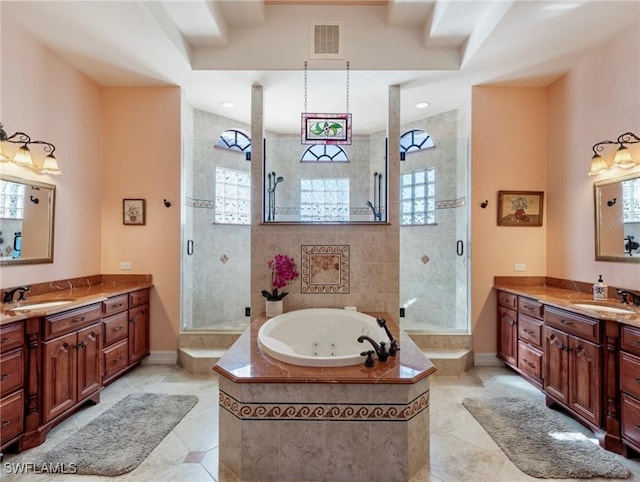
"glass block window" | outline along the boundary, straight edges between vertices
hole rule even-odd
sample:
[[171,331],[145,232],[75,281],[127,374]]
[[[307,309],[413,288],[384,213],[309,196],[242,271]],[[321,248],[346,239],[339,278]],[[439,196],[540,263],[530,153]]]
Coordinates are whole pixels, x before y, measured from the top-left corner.
[[315,144],[306,149],[301,158],[301,162],[348,162],[349,160],[347,154],[340,146],[328,144],[328,145]]
[[235,224],[250,225],[250,174],[249,172],[217,167],[216,172],[215,220],[215,223],[228,224]]
[[405,132],[400,139],[400,153],[407,153],[413,151],[429,149],[435,147],[434,141],[429,134],[422,130],[416,129]]
[[0,218],[9,219],[23,219],[24,215],[25,185],[7,181],[1,179],[0,184]]
[[640,223],[640,178],[628,180],[622,182],[623,214],[623,223]]
[[330,221],[336,222],[349,221],[350,208],[349,205],[350,181],[347,177],[337,179],[301,179],[300,220],[305,221],[325,222]]
[[435,224],[435,169],[429,168],[401,174],[401,185],[400,216],[402,225],[412,225]]
[[215,145],[216,147],[225,149],[234,150],[241,152],[251,152],[251,138],[244,132],[237,129],[230,129],[223,132],[218,139]]

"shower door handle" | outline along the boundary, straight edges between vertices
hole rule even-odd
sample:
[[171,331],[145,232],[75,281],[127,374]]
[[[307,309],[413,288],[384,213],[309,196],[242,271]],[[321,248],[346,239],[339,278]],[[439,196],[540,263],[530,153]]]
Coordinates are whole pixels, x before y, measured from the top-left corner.
[[187,240],[187,255],[191,256],[192,255],[193,255],[194,248],[194,244],[193,240]]
[[456,252],[458,256],[463,256],[464,250],[464,245],[463,240],[458,240],[456,244]]

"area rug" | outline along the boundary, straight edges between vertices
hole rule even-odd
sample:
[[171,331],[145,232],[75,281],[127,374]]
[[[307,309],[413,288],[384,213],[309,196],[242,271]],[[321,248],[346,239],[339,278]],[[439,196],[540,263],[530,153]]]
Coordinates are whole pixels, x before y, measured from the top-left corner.
[[466,398],[461,403],[482,426],[510,459],[522,472],[536,478],[557,479],[574,478],[578,479],[607,478],[625,479],[631,476],[631,472],[615,459],[613,455],[594,444],[563,415],[545,406],[544,402],[538,402],[521,398],[499,397],[482,399]]
[[117,476],[131,471],[137,467],[162,440],[198,402],[198,397],[190,395],[170,395],[150,393],[142,393],[129,395],[40,457],[37,465],[48,464],[70,467],[78,474],[108,476]]

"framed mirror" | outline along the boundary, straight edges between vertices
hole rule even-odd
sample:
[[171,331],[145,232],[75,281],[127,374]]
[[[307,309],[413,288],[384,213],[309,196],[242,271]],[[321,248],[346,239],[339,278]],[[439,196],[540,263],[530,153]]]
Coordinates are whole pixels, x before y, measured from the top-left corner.
[[53,263],[53,256],[55,197],[56,185],[0,174],[0,266]]
[[594,184],[595,208],[595,260],[606,261],[635,262],[640,264],[640,173],[635,173],[623,177],[599,181]]
[[301,144],[299,135],[272,137],[265,140],[265,149],[263,173],[263,223],[358,224],[387,223],[388,164],[387,159],[387,138],[359,135],[353,136],[351,145],[317,144]]

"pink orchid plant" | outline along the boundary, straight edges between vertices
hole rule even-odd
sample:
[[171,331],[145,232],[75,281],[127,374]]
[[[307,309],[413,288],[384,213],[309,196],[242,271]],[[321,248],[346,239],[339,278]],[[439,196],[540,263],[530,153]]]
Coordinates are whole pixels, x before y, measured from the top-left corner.
[[267,263],[269,268],[271,269],[271,279],[272,291],[262,290],[262,295],[269,301],[280,301],[289,293],[285,291],[279,292],[279,290],[287,286],[292,281],[298,278],[299,274],[294,260],[288,256],[279,254],[274,256],[274,258]]

